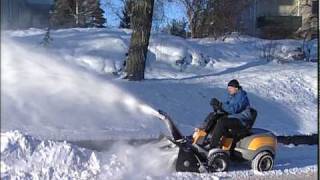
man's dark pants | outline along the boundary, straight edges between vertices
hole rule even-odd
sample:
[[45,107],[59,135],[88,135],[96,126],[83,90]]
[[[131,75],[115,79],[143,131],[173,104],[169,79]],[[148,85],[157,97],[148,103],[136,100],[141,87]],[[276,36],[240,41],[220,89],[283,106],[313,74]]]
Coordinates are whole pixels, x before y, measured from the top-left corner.
[[221,140],[220,142],[221,137],[227,133],[228,129],[232,129],[233,132],[236,132],[246,128],[244,126],[239,119],[235,118],[228,118],[227,115],[219,115],[215,113],[210,113],[207,117],[202,127],[209,135],[210,132],[212,136],[210,142],[210,147],[213,148],[220,148],[221,146]]

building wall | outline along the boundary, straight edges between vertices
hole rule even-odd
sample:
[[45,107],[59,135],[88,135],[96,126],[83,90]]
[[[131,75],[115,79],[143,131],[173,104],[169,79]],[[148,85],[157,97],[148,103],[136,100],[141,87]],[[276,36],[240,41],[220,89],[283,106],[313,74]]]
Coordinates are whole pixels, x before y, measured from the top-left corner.
[[[312,26],[316,27],[318,25],[316,24],[314,25],[311,23],[315,21],[310,19],[316,15],[312,13],[312,1],[310,0],[301,0],[300,7],[300,13],[302,17],[302,25],[301,29],[303,30],[307,29],[312,28]],[[318,21],[318,17],[314,20],[317,21]]]
[[255,7],[255,3],[253,3],[247,7],[243,12],[239,20],[240,21],[238,25],[239,25],[240,28],[239,28],[241,32],[251,35],[255,35],[255,20],[256,14],[255,16],[256,11]]
[[43,10],[35,9],[33,8],[34,4],[30,4],[25,0],[1,0],[1,27],[5,29],[24,29],[32,27],[42,28],[48,26],[49,10],[50,9],[41,9]]
[[258,35],[262,32],[257,28],[257,18],[263,16],[299,16],[303,13],[301,13],[301,8],[299,8],[299,4],[301,0],[253,0],[253,1],[243,12],[241,16],[241,23],[243,31],[247,34],[255,36],[260,36]]
[[296,15],[296,10],[298,2],[298,0],[258,0],[257,3],[257,16],[287,16]]

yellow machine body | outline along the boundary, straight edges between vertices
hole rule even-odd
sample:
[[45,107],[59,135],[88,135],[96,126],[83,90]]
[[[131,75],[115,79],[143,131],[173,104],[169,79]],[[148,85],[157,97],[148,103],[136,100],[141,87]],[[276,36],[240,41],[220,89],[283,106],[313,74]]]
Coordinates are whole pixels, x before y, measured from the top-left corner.
[[262,147],[268,146],[274,148],[272,149],[276,149],[277,141],[277,139],[269,136],[263,136],[259,137],[255,137],[254,139],[252,139],[248,146],[248,149],[251,150],[256,150]]
[[[277,145],[277,137],[271,133],[265,130],[259,129],[253,129],[252,128],[251,133],[237,141],[235,145],[235,150],[241,152],[241,157],[242,155],[245,159],[250,160],[254,158],[256,154],[260,152],[261,151],[268,151],[273,153],[271,154],[275,154],[275,152]],[[192,144],[203,144],[204,141],[207,135],[207,134],[204,130],[198,129],[193,134],[193,139]],[[230,151],[233,144],[235,140],[233,138],[227,137],[222,137],[221,141],[222,149],[223,150]]]
[[225,150],[230,150],[233,142],[233,138],[230,138],[222,137],[222,149]]

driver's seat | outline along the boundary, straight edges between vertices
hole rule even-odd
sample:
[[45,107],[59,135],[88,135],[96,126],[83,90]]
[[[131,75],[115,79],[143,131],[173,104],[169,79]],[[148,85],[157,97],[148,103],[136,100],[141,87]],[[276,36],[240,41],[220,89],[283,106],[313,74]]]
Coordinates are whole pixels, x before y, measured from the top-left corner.
[[254,124],[257,116],[257,111],[255,109],[251,108],[250,107],[250,112],[252,117],[249,121],[248,119],[248,123],[247,123],[245,128],[237,130],[236,132],[232,131],[232,129],[230,129],[228,130],[228,134],[225,136],[234,138],[239,139],[240,139],[247,136],[251,134],[251,132],[250,131]]
[[252,119],[248,121],[247,129],[250,130],[253,126],[255,122],[257,116],[257,112],[254,108],[250,108],[251,116],[252,114]]

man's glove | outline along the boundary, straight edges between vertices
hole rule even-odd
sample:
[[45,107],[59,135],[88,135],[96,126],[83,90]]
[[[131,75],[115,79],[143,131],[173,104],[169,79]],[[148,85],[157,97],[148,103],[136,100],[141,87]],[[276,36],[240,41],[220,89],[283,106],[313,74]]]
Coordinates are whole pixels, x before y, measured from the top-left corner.
[[221,109],[222,105],[222,104],[218,99],[214,98],[212,98],[210,102],[210,104],[213,108],[215,110]]

